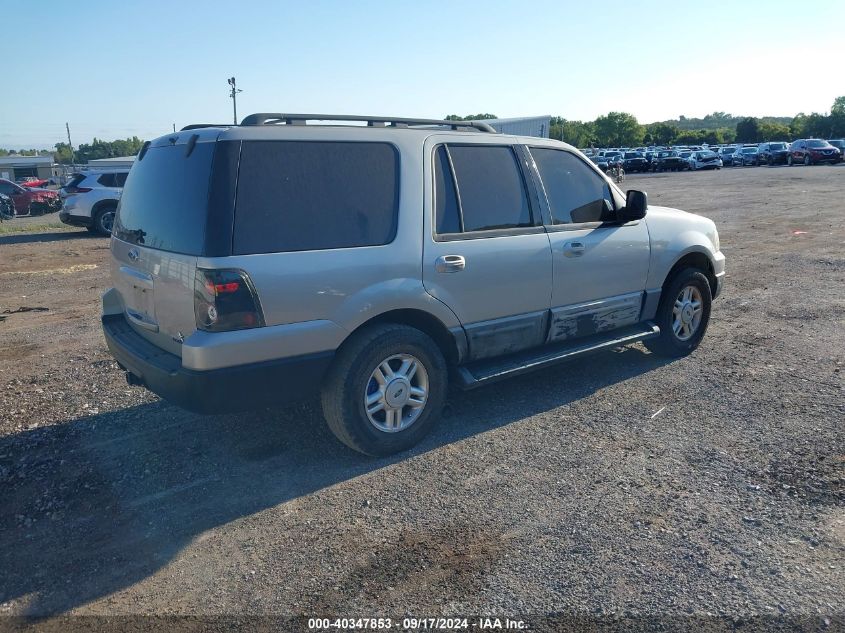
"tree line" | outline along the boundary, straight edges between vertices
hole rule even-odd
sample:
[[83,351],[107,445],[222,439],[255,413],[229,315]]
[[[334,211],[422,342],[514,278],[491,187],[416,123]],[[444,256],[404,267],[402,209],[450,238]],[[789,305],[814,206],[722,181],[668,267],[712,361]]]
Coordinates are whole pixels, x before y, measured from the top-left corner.
[[[800,138],[845,138],[845,95],[835,99],[829,114],[812,113],[808,115],[801,113],[793,117],[740,117],[721,112],[715,112],[699,119],[682,116],[676,120],[642,124],[631,114],[622,112],[611,112],[592,121],[567,120],[561,117],[553,117],[550,126],[550,138],[561,140],[577,147],[629,147],[645,145],[665,145],[741,143],[752,143],[773,140],[791,141]],[[485,114],[463,117],[449,114],[448,120],[469,120],[475,118],[497,118],[493,115]]]
[[25,156],[46,156],[53,155],[55,162],[62,164],[84,164],[93,159],[111,158],[136,155],[140,150],[144,141],[135,136],[131,138],[105,141],[96,138],[90,143],[82,143],[71,152],[71,147],[66,143],[61,142],[55,144],[55,150],[22,150],[0,149],[0,157],[7,156],[13,154]]
[[[552,117],[549,136],[578,147],[630,147],[644,145],[657,145],[747,143],[775,140],[790,141],[799,138],[845,138],[845,96],[836,97],[829,114],[812,113],[808,114],[800,113],[793,117],[738,117],[722,112],[715,112],[699,119],[682,117],[677,120],[640,124],[632,114],[621,112],[611,112],[588,122]],[[32,156],[53,154],[56,162],[62,164],[86,164],[89,160],[137,155],[145,141],[134,136],[130,138],[107,141],[95,138],[92,142],[80,144],[73,152],[67,143],[55,143],[55,151],[30,149],[24,150],[0,149],[0,157],[16,154]],[[498,118],[494,114],[484,113],[469,116],[447,115],[446,120],[473,120]]]

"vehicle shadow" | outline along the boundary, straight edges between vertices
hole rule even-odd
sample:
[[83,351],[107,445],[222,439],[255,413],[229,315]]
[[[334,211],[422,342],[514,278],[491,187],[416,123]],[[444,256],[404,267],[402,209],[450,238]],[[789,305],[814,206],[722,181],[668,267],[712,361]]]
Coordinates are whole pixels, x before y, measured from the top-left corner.
[[416,449],[391,458],[371,459],[345,448],[328,432],[315,403],[241,415],[197,416],[161,401],[27,431],[0,440],[0,604],[19,599],[12,612],[35,616],[55,615],[125,588],[155,573],[204,531],[437,448],[579,400],[602,389],[657,368],[668,362],[634,346],[589,357],[575,366],[562,365],[471,392],[450,395],[442,426]]
[[4,235],[0,235],[0,245],[10,245],[15,244],[56,242],[77,239],[96,239],[102,237],[93,234],[85,230],[80,231],[61,231],[37,233],[20,233]]

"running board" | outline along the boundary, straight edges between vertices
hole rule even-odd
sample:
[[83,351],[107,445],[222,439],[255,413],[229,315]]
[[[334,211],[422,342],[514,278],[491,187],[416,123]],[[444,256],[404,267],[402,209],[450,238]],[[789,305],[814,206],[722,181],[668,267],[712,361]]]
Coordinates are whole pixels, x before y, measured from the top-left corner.
[[503,357],[473,362],[457,368],[456,376],[458,386],[464,389],[472,389],[504,379],[599,351],[609,349],[659,336],[660,330],[658,326],[648,322],[577,340],[540,347]]

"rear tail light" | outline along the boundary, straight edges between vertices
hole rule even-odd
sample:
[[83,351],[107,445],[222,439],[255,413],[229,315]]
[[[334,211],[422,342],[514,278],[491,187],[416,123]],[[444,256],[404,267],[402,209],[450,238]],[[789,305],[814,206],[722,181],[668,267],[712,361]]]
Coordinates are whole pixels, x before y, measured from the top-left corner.
[[234,270],[215,270],[197,269],[195,277],[194,307],[197,328],[208,332],[220,332],[260,327],[264,325],[263,314],[254,288],[245,272]]

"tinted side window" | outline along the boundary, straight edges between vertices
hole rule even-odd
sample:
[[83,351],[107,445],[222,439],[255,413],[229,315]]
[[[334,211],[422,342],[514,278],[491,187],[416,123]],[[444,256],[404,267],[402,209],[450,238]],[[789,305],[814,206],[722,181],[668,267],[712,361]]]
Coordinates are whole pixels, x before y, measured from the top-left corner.
[[398,173],[398,155],[394,147],[386,143],[342,142],[246,141],[242,146],[236,201],[233,247],[236,254],[264,253],[381,245],[391,242],[396,232],[399,188]]
[[115,187],[115,179],[113,173],[106,173],[98,176],[97,182],[104,187]]
[[119,187],[123,187],[125,183],[128,173],[115,173],[115,182],[114,186]]
[[472,231],[531,226],[532,218],[526,190],[513,148],[507,147],[478,145],[474,146],[448,145],[457,181],[464,227],[464,231]]
[[461,232],[460,215],[452,172],[446,147],[441,145],[437,148],[434,161],[435,181],[435,193],[436,225],[435,230],[436,234],[456,233]]
[[530,148],[536,164],[549,201],[553,224],[561,224],[606,221],[612,218],[613,198],[610,187],[606,180],[597,174],[576,156],[566,151],[553,149]]

